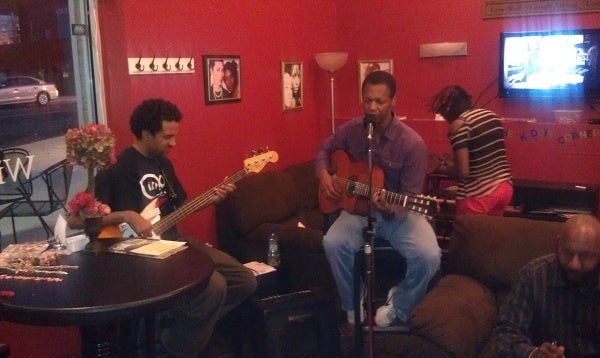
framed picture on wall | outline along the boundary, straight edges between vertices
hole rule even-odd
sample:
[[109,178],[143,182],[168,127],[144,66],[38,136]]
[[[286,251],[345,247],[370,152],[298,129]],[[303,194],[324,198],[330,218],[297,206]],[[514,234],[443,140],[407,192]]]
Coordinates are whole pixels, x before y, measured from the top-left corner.
[[367,75],[375,71],[384,71],[393,74],[393,59],[381,59],[377,60],[358,60],[358,83],[359,99],[359,103],[362,104],[362,84]]
[[287,111],[300,110],[303,106],[303,69],[302,62],[296,61],[281,61],[281,80],[282,102],[282,108],[284,112]]
[[240,56],[230,55],[203,55],[203,61],[205,100],[206,104],[216,104],[241,101],[242,96],[241,87],[241,65]]

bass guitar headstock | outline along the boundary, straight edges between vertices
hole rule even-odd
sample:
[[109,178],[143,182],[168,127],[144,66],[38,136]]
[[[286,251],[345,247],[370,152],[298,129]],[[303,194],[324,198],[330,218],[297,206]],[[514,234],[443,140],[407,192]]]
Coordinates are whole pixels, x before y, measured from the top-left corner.
[[261,150],[257,151],[252,151],[252,157],[244,160],[244,169],[248,172],[258,173],[269,163],[273,163],[277,162],[279,158],[277,152],[273,151],[268,151]]

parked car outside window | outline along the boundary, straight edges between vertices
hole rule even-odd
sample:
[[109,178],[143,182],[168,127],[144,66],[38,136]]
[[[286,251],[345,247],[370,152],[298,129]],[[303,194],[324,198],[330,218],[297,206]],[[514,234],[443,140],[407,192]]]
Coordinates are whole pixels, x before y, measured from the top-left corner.
[[0,80],[0,105],[37,102],[41,106],[47,105],[49,101],[58,98],[59,92],[53,83],[49,83],[39,79],[27,76],[12,76]]

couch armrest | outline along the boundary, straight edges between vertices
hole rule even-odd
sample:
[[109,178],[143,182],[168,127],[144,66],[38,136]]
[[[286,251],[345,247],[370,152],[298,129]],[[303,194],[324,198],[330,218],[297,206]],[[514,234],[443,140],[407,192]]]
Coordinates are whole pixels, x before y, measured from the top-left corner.
[[467,275],[489,286],[494,290],[501,289],[505,290],[509,289],[517,275],[518,271],[524,264],[537,257],[554,252],[557,236],[561,229],[562,223],[528,219],[515,217],[503,217],[479,215],[460,215],[455,218],[449,249],[447,268],[449,273]]
[[468,277],[459,275],[446,275],[429,291],[421,302],[416,306],[411,315],[409,323],[411,328],[411,332],[434,342],[457,357],[474,357],[489,338],[495,323],[497,308],[496,302],[493,294],[487,287]]

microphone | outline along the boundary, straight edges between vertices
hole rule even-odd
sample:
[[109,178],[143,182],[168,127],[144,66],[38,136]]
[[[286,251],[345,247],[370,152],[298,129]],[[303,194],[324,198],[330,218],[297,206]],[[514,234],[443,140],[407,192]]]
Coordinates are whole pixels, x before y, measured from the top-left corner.
[[372,114],[366,114],[364,118],[363,119],[363,123],[365,128],[370,124],[372,124],[374,128],[375,127],[375,123],[376,116]]

